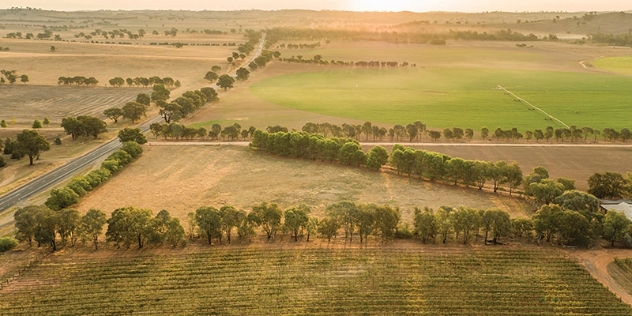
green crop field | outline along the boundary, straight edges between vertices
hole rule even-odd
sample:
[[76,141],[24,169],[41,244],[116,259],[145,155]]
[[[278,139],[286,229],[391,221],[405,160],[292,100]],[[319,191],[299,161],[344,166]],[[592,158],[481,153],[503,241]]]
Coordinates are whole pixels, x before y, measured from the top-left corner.
[[611,57],[601,58],[596,60],[592,62],[593,65],[601,69],[609,71],[626,75],[632,75],[632,57],[628,56],[621,56],[617,57]]
[[321,114],[391,124],[407,124],[419,120],[433,128],[445,128],[458,127],[478,130],[484,126],[494,129],[498,127],[505,129],[516,127],[520,130],[542,129],[547,126],[560,127],[543,115],[496,88],[499,84],[567,124],[580,127],[587,126],[600,129],[608,127],[617,128],[630,127],[630,118],[628,105],[631,95],[632,78],[618,75],[532,70],[519,70],[468,68],[418,68],[414,69],[343,69],[284,75],[263,80],[253,85],[251,91],[264,100],[288,107]]
[[150,255],[115,255],[105,258],[74,256],[49,259],[37,263],[0,289],[0,313],[14,315],[112,314],[253,315],[347,315],[352,314],[375,315],[612,315],[630,315],[631,310],[576,263],[551,252],[522,249],[491,249],[469,250],[453,248],[407,248],[349,249],[337,248],[281,249],[229,248],[225,247],[199,253]]

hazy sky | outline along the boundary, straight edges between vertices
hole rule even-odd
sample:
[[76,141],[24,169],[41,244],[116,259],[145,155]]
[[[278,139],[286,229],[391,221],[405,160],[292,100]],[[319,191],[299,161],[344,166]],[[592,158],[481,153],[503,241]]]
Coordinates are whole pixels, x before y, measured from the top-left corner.
[[56,10],[96,10],[103,9],[118,10],[148,9],[199,10],[231,10],[254,9],[274,10],[283,9],[345,10],[362,11],[414,11],[418,12],[433,11],[455,11],[470,12],[493,11],[624,11],[632,10],[632,1],[628,0],[531,0],[527,1],[505,0],[365,0],[245,0],[231,1],[209,0],[178,0],[174,1],[150,0],[103,0],[99,1],[91,0],[0,0],[0,8],[21,7],[31,7]]

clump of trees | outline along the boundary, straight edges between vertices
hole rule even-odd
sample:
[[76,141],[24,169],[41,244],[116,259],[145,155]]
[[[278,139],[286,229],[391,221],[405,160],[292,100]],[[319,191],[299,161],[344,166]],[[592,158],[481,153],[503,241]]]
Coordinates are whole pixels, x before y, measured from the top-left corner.
[[153,90],[151,96],[144,93],[139,93],[134,101],[127,102],[122,108],[115,107],[104,110],[103,114],[110,119],[117,123],[119,118],[129,119],[133,123],[146,115],[146,112],[152,100],[157,100],[157,102],[164,99],[165,100],[169,98],[170,92],[162,85],[156,85]]
[[388,161],[388,155],[385,149],[378,146],[367,153],[362,151],[357,141],[352,139],[338,138],[325,138],[323,135],[311,134],[304,132],[268,132],[257,130],[253,133],[252,141],[250,145],[253,148],[277,155],[316,160],[316,159],[330,162],[337,161],[344,164],[359,166],[367,166],[372,169],[377,170]]
[[99,134],[107,132],[107,125],[105,122],[98,118],[90,116],[80,116],[76,117],[66,117],[62,119],[61,126],[64,130],[67,135],[71,135],[72,140],[76,140],[79,136],[91,136],[96,139]]
[[185,92],[179,97],[169,103],[165,102],[168,98],[168,94],[164,94],[160,97],[158,92],[152,94],[152,100],[155,100],[157,105],[160,109],[159,114],[162,116],[166,123],[177,122],[181,119],[188,116],[209,102],[214,102],[219,100],[218,95],[215,89],[209,87],[205,87],[198,90]]
[[625,196],[632,198],[632,172],[627,172],[625,178],[622,174],[614,172],[606,172],[602,173],[594,173],[588,180],[589,189],[588,192],[601,199],[619,199]]
[[88,86],[96,86],[99,82],[96,78],[92,77],[77,76],[71,77],[63,77],[63,76],[58,78],[58,82],[56,82],[60,85],[67,85]]
[[25,74],[19,75],[16,70],[6,70],[2,69],[0,72],[4,77],[4,78],[0,77],[0,84],[4,84],[7,82],[11,84],[15,83],[19,78],[21,82],[25,84],[29,82],[29,76]]
[[126,84],[131,87],[134,86],[140,87],[139,86],[147,87],[153,85],[159,84],[169,88],[178,87],[181,85],[179,80],[175,80],[170,77],[166,77],[162,78],[158,76],[153,76],[148,78],[146,77],[137,77],[133,78],[129,77],[125,79],[121,77],[116,77],[109,80],[108,83],[112,86],[116,87],[120,87]]
[[[0,141],[0,147],[3,147],[3,154],[11,155],[11,159],[16,159],[18,160],[28,155],[30,165],[33,165],[35,159],[39,159],[41,153],[50,150],[50,143],[41,135],[35,130],[24,130],[19,134],[17,135],[15,139],[7,138],[2,145]],[[0,163],[3,167],[6,164],[3,159]]]

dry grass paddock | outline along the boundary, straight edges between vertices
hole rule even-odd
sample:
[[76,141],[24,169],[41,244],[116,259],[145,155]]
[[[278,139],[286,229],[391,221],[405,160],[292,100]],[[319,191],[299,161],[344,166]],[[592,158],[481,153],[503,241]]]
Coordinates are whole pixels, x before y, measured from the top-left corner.
[[77,207],[82,213],[94,207],[110,213],[116,208],[130,206],[152,209],[156,213],[164,208],[183,221],[187,214],[202,206],[213,206],[232,205],[249,211],[254,204],[262,202],[273,202],[285,209],[304,203],[311,207],[314,215],[321,216],[327,205],[343,200],[365,203],[387,204],[400,207],[404,221],[412,224],[413,208],[427,206],[435,209],[443,205],[456,207],[465,206],[480,208],[490,208],[495,207],[507,210],[514,216],[530,216],[530,206],[521,200],[502,195],[481,192],[472,189],[412,180],[389,172],[372,172],[365,169],[312,161],[282,158],[239,147],[201,147],[195,146],[161,147],[146,147],[142,157],[106,183],[83,198]]

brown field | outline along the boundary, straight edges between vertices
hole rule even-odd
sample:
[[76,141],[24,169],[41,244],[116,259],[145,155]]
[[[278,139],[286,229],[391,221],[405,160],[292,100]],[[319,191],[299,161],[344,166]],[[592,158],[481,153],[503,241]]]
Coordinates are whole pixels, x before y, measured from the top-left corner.
[[[214,65],[227,66],[226,58],[234,51],[234,47],[226,47],[186,46],[179,49],[168,46],[147,46],[53,42],[0,39],[0,46],[11,47],[11,51],[0,54],[2,69],[16,70],[18,74],[28,74],[31,84],[52,85],[57,85],[57,79],[61,76],[76,76],[95,77],[101,86],[108,84],[108,80],[118,76],[123,78],[132,77],[149,77],[153,76],[170,77],[181,81],[184,87],[202,79],[207,71]],[[50,52],[50,45],[56,46],[55,52]]]
[[62,86],[16,85],[10,85],[0,86],[0,102],[4,108],[0,118],[10,123],[14,121],[16,125],[24,125],[28,128],[36,118],[42,121],[45,117],[49,117],[51,127],[58,127],[63,117],[85,115],[94,116],[104,119],[103,110],[113,107],[120,107],[126,103],[134,100],[139,93],[151,93],[151,88],[78,87]]
[[213,206],[232,205],[248,211],[254,204],[266,201],[277,203],[284,209],[304,203],[312,207],[314,215],[321,215],[327,205],[343,200],[399,206],[402,210],[403,220],[412,224],[413,208],[427,206],[435,209],[442,205],[484,208],[497,207],[511,212],[513,216],[530,216],[529,205],[521,200],[471,189],[411,180],[388,172],[374,173],[363,169],[311,161],[290,159],[267,155],[239,147],[200,147],[196,146],[170,147],[145,147],[145,152],[141,158],[84,198],[77,207],[82,213],[92,208],[98,208],[108,213],[119,207],[132,206],[151,209],[155,212],[165,209],[184,221],[188,212],[192,212],[202,206]]

